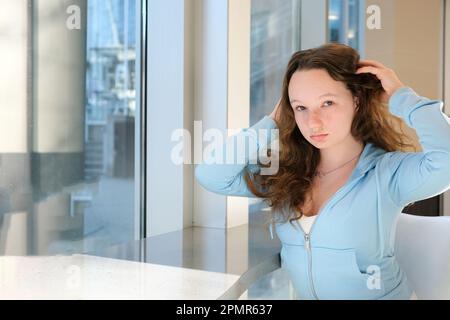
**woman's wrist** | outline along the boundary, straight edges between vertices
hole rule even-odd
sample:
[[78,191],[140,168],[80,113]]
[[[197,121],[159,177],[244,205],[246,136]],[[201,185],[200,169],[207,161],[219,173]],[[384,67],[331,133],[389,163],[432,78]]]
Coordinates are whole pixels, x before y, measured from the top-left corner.
[[400,83],[400,84],[395,87],[395,88],[391,90],[391,93],[389,97],[392,97],[396,92],[405,87],[407,87],[404,84]]

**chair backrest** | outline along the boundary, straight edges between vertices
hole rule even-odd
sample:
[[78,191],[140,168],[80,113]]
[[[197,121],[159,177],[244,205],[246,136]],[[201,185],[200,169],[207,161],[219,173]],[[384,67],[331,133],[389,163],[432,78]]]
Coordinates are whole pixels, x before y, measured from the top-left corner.
[[403,213],[400,216],[397,227],[395,246],[396,250],[396,256],[400,265],[405,272],[410,283],[416,294],[419,299],[450,299],[450,217],[441,216],[435,217],[416,216]]

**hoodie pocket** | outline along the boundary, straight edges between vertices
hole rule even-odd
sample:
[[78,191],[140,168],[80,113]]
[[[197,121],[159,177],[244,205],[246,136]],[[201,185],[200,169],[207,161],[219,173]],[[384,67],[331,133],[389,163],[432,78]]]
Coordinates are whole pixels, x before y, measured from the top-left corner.
[[373,288],[370,284],[372,275],[361,272],[357,262],[355,249],[335,249],[319,247],[312,247],[312,273],[314,285],[316,291],[319,299],[373,299],[382,294],[380,289]]
[[293,245],[287,244],[283,244],[281,251],[281,260],[282,266],[288,273],[292,284],[296,292],[296,296],[301,300],[306,299],[314,299],[311,291],[309,278],[308,275],[308,265],[307,254],[304,246]]

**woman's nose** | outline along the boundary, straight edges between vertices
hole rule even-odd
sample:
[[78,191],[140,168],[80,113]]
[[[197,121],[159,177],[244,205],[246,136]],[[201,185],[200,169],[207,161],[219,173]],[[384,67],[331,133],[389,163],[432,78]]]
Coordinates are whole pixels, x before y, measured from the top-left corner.
[[319,114],[315,112],[312,112],[309,117],[308,122],[308,124],[310,128],[322,127],[322,122],[321,118]]

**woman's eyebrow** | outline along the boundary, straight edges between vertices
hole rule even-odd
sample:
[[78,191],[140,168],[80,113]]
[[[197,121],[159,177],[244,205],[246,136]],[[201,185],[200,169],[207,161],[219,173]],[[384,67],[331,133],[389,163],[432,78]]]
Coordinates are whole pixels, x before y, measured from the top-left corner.
[[[338,97],[338,95],[331,93],[326,93],[321,95],[317,98],[320,99],[318,98],[329,97]],[[291,104],[295,102],[297,102],[301,103],[301,101],[296,99],[294,99],[290,101]]]

